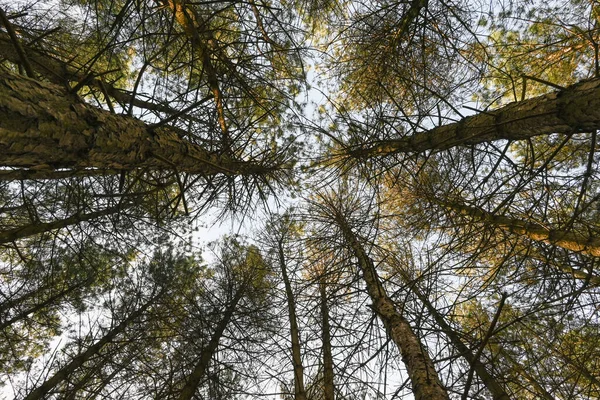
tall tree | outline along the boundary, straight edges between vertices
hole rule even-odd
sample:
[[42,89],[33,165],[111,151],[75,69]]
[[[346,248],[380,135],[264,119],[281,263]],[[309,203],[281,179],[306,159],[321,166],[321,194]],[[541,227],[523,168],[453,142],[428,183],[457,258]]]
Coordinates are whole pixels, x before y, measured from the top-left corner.
[[290,214],[288,213],[279,216],[274,216],[272,221],[267,225],[266,230],[267,237],[266,244],[274,254],[274,263],[278,264],[279,269],[284,284],[285,296],[287,305],[290,328],[290,335],[292,358],[292,362],[294,373],[294,398],[297,400],[306,400],[307,396],[304,383],[304,371],[300,341],[300,333],[298,323],[298,317],[296,309],[296,301],[289,274],[289,255],[292,250],[290,247],[299,227],[291,218]]
[[374,263],[366,251],[358,236],[352,229],[347,219],[353,216],[347,214],[348,207],[343,206],[344,199],[335,194],[322,194],[319,199],[323,205],[316,204],[316,207],[322,207],[325,213],[338,228],[341,235],[357,261],[368,293],[372,301],[373,310],[383,322],[391,339],[395,342],[401,354],[411,382],[416,399],[449,399],[448,393],[441,383],[432,361],[426,349],[406,319],[396,308],[395,303],[391,300],[382,284]]

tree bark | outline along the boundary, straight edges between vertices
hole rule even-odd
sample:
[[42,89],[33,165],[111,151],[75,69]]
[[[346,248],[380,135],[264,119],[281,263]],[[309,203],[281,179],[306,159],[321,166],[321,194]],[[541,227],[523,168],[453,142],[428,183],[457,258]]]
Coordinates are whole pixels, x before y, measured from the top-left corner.
[[334,380],[333,363],[330,328],[329,317],[329,309],[327,301],[327,291],[325,278],[323,275],[319,280],[320,303],[322,323],[323,360],[323,400],[334,400]]
[[474,116],[467,117],[456,123],[441,126],[398,139],[381,141],[347,148],[345,152],[350,156],[360,159],[366,159],[400,153],[415,153],[431,150],[444,150],[461,145],[471,145],[503,139],[510,140],[520,140],[535,136],[555,133],[566,134],[591,131],[600,129],[600,79],[596,78],[578,83],[562,90],[519,102],[515,102],[493,111],[483,112]]
[[76,369],[80,367],[88,360],[95,355],[99,353],[102,348],[113,340],[126,329],[128,325],[145,312],[153,303],[155,298],[153,299],[131,314],[118,325],[109,331],[104,337],[71,360],[68,364],[59,369],[54,375],[47,380],[39,387],[34,390],[27,395],[23,400],[39,400],[45,398],[45,395],[60,383],[69,377]]
[[304,369],[302,364],[300,342],[295,305],[295,301],[287,271],[282,240],[278,240],[278,255],[280,267],[285,287],[290,325],[290,329],[292,352],[292,359],[294,375],[295,400],[306,400],[306,393],[304,385]]
[[278,167],[240,160],[207,151],[202,146],[182,138],[178,130],[165,126],[154,128],[137,119],[108,112],[77,101],[61,88],[52,84],[39,82],[20,76],[4,73],[0,77],[0,166],[30,170],[85,169],[106,169],[129,170],[144,168],[152,170],[172,170],[205,176],[219,174],[232,175],[269,175],[276,171]]
[[102,210],[85,214],[77,213],[67,218],[45,223],[39,222],[0,232],[0,244],[12,242],[20,239],[55,230],[62,229],[69,226],[92,220],[117,213],[122,210],[128,207],[119,205],[118,206],[112,207]]
[[224,312],[222,318],[215,329],[207,346],[203,348],[199,359],[192,372],[189,376],[179,396],[179,400],[191,400],[201,380],[204,376],[207,368],[219,344],[221,338],[231,319],[239,301],[245,292],[246,286],[244,283],[236,292],[234,297]]
[[[474,207],[456,202],[436,200],[433,201],[450,210],[478,219],[487,224],[499,227],[513,233],[527,237],[532,240],[539,241],[560,247],[570,251],[576,252],[597,257],[600,256],[600,238],[585,235],[577,233],[564,231],[559,229],[549,229],[540,224],[533,222],[527,222],[514,218],[496,214]],[[572,269],[568,269],[567,273],[573,273]]]
[[391,338],[397,346],[400,352],[411,382],[414,394],[416,400],[448,400],[449,396],[446,390],[442,385],[429,354],[420,341],[408,322],[396,309],[394,304],[387,294],[377,274],[374,264],[351,229],[343,215],[336,213],[335,219],[342,232],[343,236],[350,246],[362,272],[368,293],[373,303],[373,308],[384,324]]

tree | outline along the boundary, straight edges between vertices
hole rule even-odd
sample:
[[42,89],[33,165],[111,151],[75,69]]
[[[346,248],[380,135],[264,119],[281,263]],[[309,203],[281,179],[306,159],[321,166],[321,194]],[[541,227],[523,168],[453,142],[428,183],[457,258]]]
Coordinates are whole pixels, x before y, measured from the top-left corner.
[[67,379],[74,371],[80,367],[87,361],[98,354],[105,346],[111,342],[120,334],[135,320],[141,317],[146,310],[154,303],[157,297],[152,297],[144,304],[140,308],[136,309],[129,315],[115,326],[106,332],[106,334],[95,343],[76,356],[57,371],[41,385],[23,397],[28,400],[41,399],[56,386]]
[[[588,399],[600,397],[599,334],[600,180],[597,131],[600,127],[600,10],[596,1],[572,0],[554,4],[536,0],[480,3],[447,0],[299,1],[65,0],[0,5],[0,360],[3,381],[17,398],[284,398],[316,399]],[[206,246],[216,222],[236,232]]]
[[295,230],[299,228],[291,218],[290,214],[285,214],[279,217],[274,216],[272,221],[266,226],[266,234],[267,236],[266,245],[270,251],[275,253],[273,262],[278,265],[284,285],[290,329],[290,338],[291,344],[292,362],[294,373],[294,400],[306,400],[307,396],[304,384],[304,368],[302,363],[302,359],[300,341],[300,334],[298,324],[298,318],[296,308],[296,301],[288,273],[289,265],[290,242],[295,234]]
[[374,311],[383,322],[391,339],[395,342],[401,354],[409,376],[416,399],[449,399],[448,393],[441,383],[432,361],[423,345],[404,316],[396,310],[396,306],[386,292],[379,277],[373,261],[369,256],[346,219],[353,216],[347,212],[349,207],[344,207],[343,200],[336,193],[329,195],[320,195],[321,204],[316,204],[337,227],[340,234],[356,259],[361,270],[366,289],[372,301],[372,307]]

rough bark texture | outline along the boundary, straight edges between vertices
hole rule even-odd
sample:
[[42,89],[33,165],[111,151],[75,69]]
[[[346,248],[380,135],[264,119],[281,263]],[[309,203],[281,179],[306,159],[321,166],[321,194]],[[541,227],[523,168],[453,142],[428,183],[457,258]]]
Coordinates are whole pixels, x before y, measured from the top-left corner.
[[384,324],[391,338],[399,349],[411,382],[414,395],[416,400],[445,400],[449,399],[448,393],[441,383],[432,361],[428,353],[406,319],[397,311],[394,304],[388,296],[377,274],[374,264],[347,223],[343,215],[337,213],[336,221],[342,232],[345,239],[351,247],[361,269],[368,293],[373,303],[373,308]]
[[223,316],[212,335],[208,344],[203,348],[199,359],[192,372],[188,377],[187,381],[182,390],[179,397],[179,400],[191,400],[201,380],[204,376],[207,368],[219,344],[221,338],[231,319],[239,301],[242,297],[245,291],[245,286],[241,286],[237,291],[234,297],[224,312]]
[[334,400],[334,380],[333,363],[330,328],[329,317],[329,309],[327,301],[327,291],[325,279],[326,278],[322,277],[319,281],[320,303],[322,323],[323,360],[323,400]]
[[[492,213],[476,207],[469,206],[455,202],[445,202],[439,202],[439,204],[456,212],[475,218],[479,219],[487,224],[499,227],[513,233],[525,236],[533,240],[539,241],[554,245],[572,251],[597,257],[600,256],[600,238],[592,237],[586,235],[555,229],[549,229],[539,224],[532,222],[526,222],[518,219]],[[572,269],[568,269],[566,272],[572,273]]]
[[45,381],[42,385],[31,392],[23,400],[39,400],[45,398],[45,395],[60,383],[69,377],[73,372],[84,364],[88,360],[95,355],[99,353],[104,346],[112,341],[121,333],[125,330],[127,326],[144,313],[156,299],[153,299],[137,310],[108,332],[104,337],[81,353],[59,370],[51,377]]
[[285,261],[285,257],[283,249],[283,244],[280,240],[278,243],[278,253],[280,268],[281,269],[284,282],[288,307],[288,312],[290,324],[290,330],[292,350],[292,360],[294,371],[295,400],[306,400],[306,394],[304,386],[304,369],[302,364],[300,342],[295,305],[295,301],[287,272]]
[[600,128],[600,79],[593,79],[570,86],[566,89],[519,102],[512,103],[499,109],[464,118],[459,122],[442,126],[399,139],[376,142],[371,145],[362,145],[358,148],[348,148],[347,152],[350,156],[363,159],[399,153],[410,153],[431,150],[445,150],[460,145],[471,145],[503,139],[516,140],[555,133],[569,134],[579,132],[588,132]]
[[177,131],[168,127],[159,127],[155,129],[134,118],[114,114],[80,102],[53,84],[39,82],[20,76],[4,73],[0,77],[0,166],[37,170],[74,169],[80,170],[90,168],[130,170],[140,168],[159,170],[171,169],[204,176],[217,174],[240,175],[267,174],[275,168],[248,162],[234,160],[226,156],[210,153],[198,145],[182,138]]

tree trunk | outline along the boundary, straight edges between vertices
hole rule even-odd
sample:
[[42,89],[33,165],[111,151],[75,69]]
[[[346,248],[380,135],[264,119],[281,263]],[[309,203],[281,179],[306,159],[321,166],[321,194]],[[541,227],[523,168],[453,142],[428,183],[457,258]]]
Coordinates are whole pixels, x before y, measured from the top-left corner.
[[403,271],[400,271],[401,276],[409,288],[427,309],[436,322],[438,326],[446,335],[450,340],[452,344],[458,351],[468,362],[490,392],[495,400],[510,400],[510,396],[506,393],[504,389],[491,374],[489,374],[485,366],[474,354],[469,347],[462,342],[461,338],[429,300],[417,287],[414,281],[409,278]]
[[600,129],[600,79],[593,79],[578,83],[560,91],[547,94],[523,101],[512,103],[494,111],[483,112],[474,116],[467,117],[456,123],[440,126],[424,132],[419,132],[407,137],[391,140],[384,140],[370,144],[364,144],[346,149],[347,154],[352,157],[363,159],[400,153],[415,153],[431,150],[444,150],[461,145],[471,145],[503,139],[514,140],[526,139],[535,136],[556,133],[568,134],[580,132],[587,132]]
[[323,400],[334,400],[334,380],[333,363],[330,328],[329,317],[329,310],[327,302],[327,295],[325,278],[323,275],[319,280],[320,303],[322,323],[323,360],[323,389]]
[[209,152],[197,144],[183,138],[178,130],[165,126],[154,128],[137,119],[108,112],[80,102],[53,84],[39,82],[20,76],[4,73],[0,77],[0,166],[30,170],[83,169],[105,169],[130,170],[142,168],[153,170],[174,170],[204,176],[219,174],[234,175],[269,175],[276,171],[278,167],[237,160],[227,156]]
[[206,73],[207,81],[215,102],[218,120],[222,132],[224,145],[228,148],[229,144],[229,138],[228,129],[225,117],[225,109],[223,96],[219,86],[219,82],[217,74],[211,60],[212,55],[215,45],[215,39],[213,38],[211,29],[207,24],[195,10],[187,5],[185,1],[175,0],[159,0],[158,3],[165,7],[167,7],[174,13],[175,19],[190,39],[193,46],[202,60],[202,70]]
[[[567,250],[597,257],[600,256],[600,238],[588,236],[582,234],[569,232],[557,229],[549,229],[539,224],[532,222],[526,222],[518,219],[492,213],[481,209],[456,202],[434,200],[433,201],[450,210],[478,219],[487,224],[499,227],[513,233],[527,237],[532,240],[539,241],[560,247]],[[573,273],[572,269],[564,272]]]
[[102,210],[85,214],[77,213],[67,218],[45,223],[39,222],[0,232],[0,244],[12,242],[24,238],[43,233],[61,229],[73,225],[92,220],[117,213],[126,207],[120,205]]
[[12,324],[21,320],[38,311],[50,306],[70,293],[85,286],[87,284],[89,284],[94,280],[90,279],[89,280],[82,282],[63,290],[58,293],[51,296],[40,303],[32,306],[22,311],[8,319],[0,323],[0,331],[1,331],[12,325]]
[[88,360],[100,352],[104,346],[116,338],[116,336],[123,332],[129,324],[142,315],[154,302],[157,298],[153,298],[126,318],[118,325],[112,329],[101,339],[82,353],[78,355],[66,365],[56,372],[53,376],[48,379],[39,387],[28,394],[24,400],[39,400],[45,398],[45,395],[60,383],[69,377],[76,369],[80,367]]
[[336,213],[335,219],[342,232],[345,239],[351,247],[361,269],[368,293],[373,303],[373,308],[384,324],[391,338],[398,347],[410,379],[416,400],[449,400],[448,393],[441,383],[432,361],[428,353],[406,319],[397,311],[394,304],[388,296],[378,276],[373,262],[369,257],[356,236],[350,228],[343,215]]
[[280,239],[278,242],[278,255],[280,267],[285,287],[290,325],[290,330],[292,350],[292,359],[294,375],[295,400],[306,400],[306,394],[304,384],[304,371],[302,363],[300,343],[294,297],[287,272],[285,261],[285,257],[283,249],[283,244]]
[[207,368],[219,344],[221,338],[231,319],[239,301],[242,297],[247,286],[244,283],[237,291],[234,297],[224,312],[222,318],[215,329],[207,346],[203,348],[199,359],[182,390],[179,397],[179,400],[191,400],[201,380],[204,376]]

